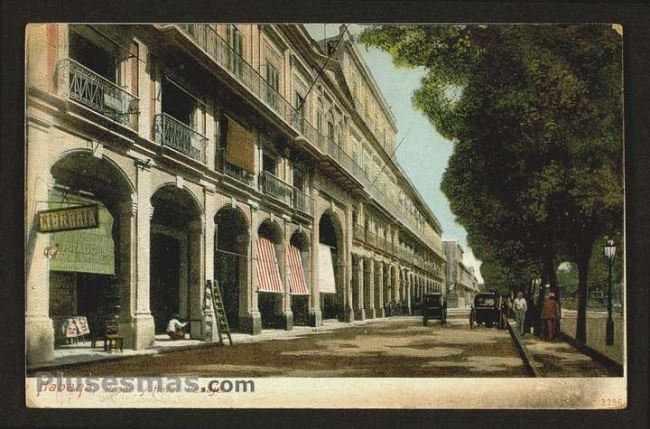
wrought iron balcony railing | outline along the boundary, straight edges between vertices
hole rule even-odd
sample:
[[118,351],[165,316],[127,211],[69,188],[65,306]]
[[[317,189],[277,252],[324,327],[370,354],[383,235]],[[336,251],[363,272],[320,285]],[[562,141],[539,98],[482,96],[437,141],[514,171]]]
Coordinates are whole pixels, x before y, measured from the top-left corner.
[[[324,136],[274,88],[236,51],[208,24],[182,24],[177,26],[185,35],[197,45],[211,58],[224,69],[229,71],[237,80],[263,102],[306,139],[309,144],[320,152],[326,154],[358,181],[365,189],[369,189],[372,197],[394,214],[415,234],[420,236],[421,228],[409,218],[406,212],[398,205],[392,203],[374,186],[370,188],[371,182],[367,174],[347,152],[344,148]],[[368,128],[373,132],[373,126]],[[362,115],[366,121],[367,116]]]
[[294,206],[296,209],[308,214],[313,214],[313,200],[311,196],[307,195],[303,192],[296,188],[294,188]]
[[242,169],[231,164],[225,161],[223,165],[223,170],[225,174],[247,185],[247,186],[254,187],[254,175],[249,172]]
[[297,131],[302,134],[311,145],[322,153],[326,153],[339,162],[342,167],[365,185],[367,181],[366,175],[358,165],[354,169],[352,166],[355,162],[344,150],[337,146],[329,146],[325,144],[326,138],[273,87],[238,53],[208,24],[182,24],[177,27],[203,50],[206,54],[222,67],[232,73],[234,77]]
[[56,75],[59,94],[83,105],[123,125],[135,128],[136,121],[134,119],[138,113],[138,98],[104,77],[74,60],[69,58],[60,61],[57,65]]
[[163,146],[171,148],[193,159],[205,164],[206,160],[206,146],[208,139],[187,125],[165,113],[154,116],[154,133],[155,141]]
[[289,205],[291,204],[293,193],[293,187],[267,171],[263,171],[260,175],[260,184],[263,192]]

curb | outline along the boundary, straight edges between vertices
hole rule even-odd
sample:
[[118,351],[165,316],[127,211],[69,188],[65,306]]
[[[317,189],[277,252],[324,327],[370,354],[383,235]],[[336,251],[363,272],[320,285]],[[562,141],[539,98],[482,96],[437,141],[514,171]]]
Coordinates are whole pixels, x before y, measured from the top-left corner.
[[534,360],[524,345],[523,346],[522,340],[519,334],[511,325],[508,319],[506,319],[506,325],[524,363],[524,366],[529,376],[538,378],[543,377],[539,371],[532,363]]
[[616,376],[622,377],[624,373],[623,365],[616,361],[606,356],[600,352],[570,336],[563,332],[560,332],[558,337],[570,344],[574,347],[598,362],[604,366]]

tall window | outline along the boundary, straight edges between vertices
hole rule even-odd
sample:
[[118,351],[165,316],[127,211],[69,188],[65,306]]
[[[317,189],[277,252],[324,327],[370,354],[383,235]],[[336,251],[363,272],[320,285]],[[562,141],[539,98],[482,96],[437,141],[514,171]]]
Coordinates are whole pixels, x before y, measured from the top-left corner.
[[305,191],[306,179],[305,173],[301,170],[297,168],[294,168],[293,175],[293,186],[303,192]]
[[229,66],[232,72],[241,77],[243,74],[243,45],[244,47],[243,35],[237,28],[235,25],[227,25],[228,41],[232,49],[230,57]]
[[278,70],[274,65],[267,61],[266,71],[267,93],[267,101],[275,110],[277,107],[278,100],[277,96],[279,89],[279,74]]
[[323,130],[323,115],[322,108],[319,108],[316,115],[316,126],[318,133],[319,145],[322,145],[323,141],[322,142]]
[[274,175],[276,174],[276,168],[277,162],[275,158],[269,154],[264,153],[266,154],[263,154],[263,163],[262,167],[263,171],[266,171]]
[[294,108],[296,109],[297,113],[296,121],[299,121],[298,125],[301,132],[304,131],[304,122],[303,120],[305,116],[304,112],[307,106],[305,106],[305,99],[298,91],[294,91]]
[[328,140],[333,142],[334,140],[334,120],[332,112],[329,112],[328,116],[327,127],[327,134]]

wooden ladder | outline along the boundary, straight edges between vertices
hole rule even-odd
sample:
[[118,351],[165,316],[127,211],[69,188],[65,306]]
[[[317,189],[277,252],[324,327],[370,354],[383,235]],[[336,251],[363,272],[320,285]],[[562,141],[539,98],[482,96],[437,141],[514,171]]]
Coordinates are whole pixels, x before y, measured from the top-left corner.
[[208,284],[211,291],[213,307],[215,314],[217,324],[219,340],[219,344],[223,346],[223,333],[227,335],[230,345],[233,344],[224,306],[220,288],[216,280],[208,280]]

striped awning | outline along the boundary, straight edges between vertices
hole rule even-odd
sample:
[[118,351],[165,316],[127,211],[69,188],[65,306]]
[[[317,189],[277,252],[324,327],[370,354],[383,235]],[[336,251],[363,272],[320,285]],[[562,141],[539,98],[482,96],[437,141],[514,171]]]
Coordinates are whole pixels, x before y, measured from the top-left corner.
[[263,292],[280,293],[284,292],[277,261],[276,253],[273,243],[269,240],[265,238],[259,238],[257,241],[257,261],[256,268],[258,279],[259,287],[258,291]]
[[289,269],[288,278],[290,293],[294,295],[310,295],[309,291],[307,287],[300,251],[296,246],[290,245],[287,255],[288,265]]

